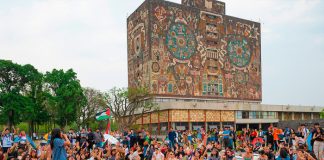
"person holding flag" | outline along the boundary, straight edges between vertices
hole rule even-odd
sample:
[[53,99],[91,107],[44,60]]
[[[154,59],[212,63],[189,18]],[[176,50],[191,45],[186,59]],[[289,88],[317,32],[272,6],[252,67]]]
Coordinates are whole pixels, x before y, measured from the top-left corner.
[[96,120],[100,121],[104,120],[108,120],[106,131],[106,134],[109,134],[110,128],[110,120],[109,120],[111,117],[110,110],[108,107],[107,110],[102,112],[97,113],[96,116]]

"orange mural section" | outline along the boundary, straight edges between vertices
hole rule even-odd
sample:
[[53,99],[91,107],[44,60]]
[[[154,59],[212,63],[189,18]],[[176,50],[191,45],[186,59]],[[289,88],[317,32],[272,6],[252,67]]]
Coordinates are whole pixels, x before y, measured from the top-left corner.
[[160,118],[160,122],[168,122],[168,112],[166,109],[165,111],[161,111],[159,112]]
[[158,115],[159,117],[158,112],[154,112],[152,113],[151,114],[151,123],[158,123]]
[[170,110],[171,116],[171,121],[174,122],[188,122],[188,110]]
[[190,122],[204,122],[205,120],[205,115],[204,110],[189,110],[190,112]]
[[206,112],[206,121],[209,122],[219,122],[221,120],[220,115],[221,114],[220,111],[216,111],[208,110]]
[[235,121],[235,116],[234,118],[235,114],[234,113],[236,112],[233,111],[221,111],[221,121],[224,122],[230,122]]

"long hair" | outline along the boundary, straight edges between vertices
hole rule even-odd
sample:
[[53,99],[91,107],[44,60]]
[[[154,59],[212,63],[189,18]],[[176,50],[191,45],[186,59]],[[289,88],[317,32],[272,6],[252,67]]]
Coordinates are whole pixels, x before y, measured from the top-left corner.
[[58,128],[56,128],[52,130],[51,135],[51,137],[50,144],[52,150],[54,146],[54,139],[57,138],[61,138],[61,130]]

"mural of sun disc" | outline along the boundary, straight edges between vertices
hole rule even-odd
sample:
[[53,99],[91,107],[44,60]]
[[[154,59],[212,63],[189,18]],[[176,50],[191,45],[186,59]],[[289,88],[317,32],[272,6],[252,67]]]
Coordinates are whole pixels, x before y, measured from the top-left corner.
[[180,60],[186,60],[190,58],[191,56],[195,54],[196,48],[197,42],[196,44],[195,38],[192,31],[184,24],[180,23],[175,23],[170,27],[166,37],[166,44],[168,48],[168,49],[172,54],[174,57]]

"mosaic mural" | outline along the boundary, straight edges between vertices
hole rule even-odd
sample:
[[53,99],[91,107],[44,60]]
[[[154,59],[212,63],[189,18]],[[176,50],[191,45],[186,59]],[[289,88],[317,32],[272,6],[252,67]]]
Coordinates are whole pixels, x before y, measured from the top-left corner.
[[214,0],[182,0],[182,4],[192,7],[195,7],[212,12],[221,14],[225,14],[225,3],[223,2],[218,1]]
[[[183,5],[173,3],[165,1],[153,0],[147,2],[149,7],[148,10],[143,3],[140,9],[133,13],[128,20],[128,52],[129,74],[129,86],[145,86],[149,88],[151,93],[156,95],[165,96],[200,97],[213,98],[236,99],[261,100],[261,56],[260,33],[260,25],[261,24],[220,14],[220,11],[206,9],[206,4],[203,6],[195,5],[200,1],[192,0],[183,0]],[[211,2],[217,2],[210,0],[205,0],[204,3]]]
[[149,47],[149,36],[148,32],[149,26],[148,28],[149,23],[148,10],[148,3],[144,2],[127,20],[128,24],[127,23],[127,28],[128,60],[128,72],[129,86],[132,87],[140,86],[144,86],[149,87],[149,71],[150,64],[149,66],[150,61],[149,56],[150,56]]

